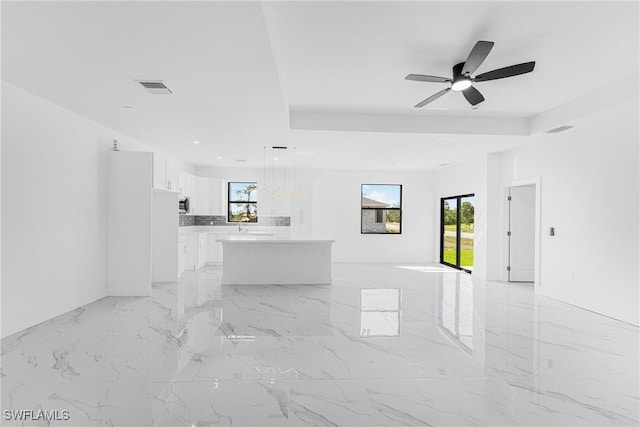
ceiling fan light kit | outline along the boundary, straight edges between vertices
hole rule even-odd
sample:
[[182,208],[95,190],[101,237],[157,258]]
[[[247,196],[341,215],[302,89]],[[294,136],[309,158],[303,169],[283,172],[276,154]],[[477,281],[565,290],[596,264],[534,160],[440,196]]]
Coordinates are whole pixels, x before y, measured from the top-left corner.
[[473,86],[474,83],[500,79],[532,72],[535,66],[535,62],[531,61],[494,70],[472,77],[472,75],[480,66],[484,61],[493,47],[494,43],[489,41],[478,41],[473,48],[464,62],[457,64],[453,67],[451,79],[443,77],[417,74],[410,74],[405,77],[406,80],[425,82],[442,83],[449,83],[450,87],[440,91],[426,99],[415,105],[416,108],[421,108],[439,98],[451,90],[461,92],[467,101],[474,107],[485,100],[481,93]]

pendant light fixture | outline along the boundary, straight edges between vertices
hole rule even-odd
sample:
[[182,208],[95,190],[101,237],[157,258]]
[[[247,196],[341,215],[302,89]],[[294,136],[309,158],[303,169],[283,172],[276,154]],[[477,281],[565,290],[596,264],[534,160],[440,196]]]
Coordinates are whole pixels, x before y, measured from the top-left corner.
[[259,193],[271,196],[296,196],[300,194],[302,189],[297,187],[296,176],[296,165],[295,146],[291,150],[286,146],[273,146],[269,149],[265,146],[263,149],[263,181]]

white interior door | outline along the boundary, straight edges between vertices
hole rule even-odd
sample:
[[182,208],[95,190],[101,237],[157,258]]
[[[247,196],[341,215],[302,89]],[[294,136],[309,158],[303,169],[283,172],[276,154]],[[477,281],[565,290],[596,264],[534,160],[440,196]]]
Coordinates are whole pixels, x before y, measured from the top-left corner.
[[509,281],[516,282],[534,282],[535,260],[535,185],[529,185],[525,186],[511,187],[510,216],[509,258],[510,264]]

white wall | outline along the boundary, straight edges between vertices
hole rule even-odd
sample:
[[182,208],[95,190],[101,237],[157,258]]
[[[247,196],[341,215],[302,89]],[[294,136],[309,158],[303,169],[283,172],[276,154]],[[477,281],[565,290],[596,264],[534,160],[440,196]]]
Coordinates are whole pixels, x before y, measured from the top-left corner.
[[[605,315],[639,325],[639,289],[640,285],[639,264],[639,167],[638,100],[634,99],[575,123],[576,128],[557,134],[540,134],[532,137],[532,143],[502,154],[502,185],[506,187],[516,180],[541,177],[541,245],[540,286],[535,288],[538,292]],[[549,227],[555,227],[555,237],[549,236]]]
[[[491,154],[451,166],[436,172],[436,198],[472,193],[476,196],[474,275],[487,280],[505,280],[506,226],[506,208],[505,189],[519,181],[540,180],[541,196],[540,286],[536,286],[536,292],[615,318],[638,325],[640,288],[639,251],[639,220],[638,104],[636,99],[573,122],[575,128],[559,134],[539,134],[532,136],[527,144],[501,154]],[[439,202],[434,208],[436,219],[434,229],[439,230]],[[556,237],[549,236],[549,227],[555,227]],[[436,241],[434,261],[438,261],[438,245]]]
[[[332,253],[334,262],[429,262],[435,259],[435,242],[439,237],[435,231],[434,175],[430,172],[367,171],[311,170],[297,170],[296,175],[299,180],[311,183],[312,207],[312,238],[335,240]],[[402,235],[362,235],[360,230],[361,184],[402,184],[402,193]],[[263,169],[235,168],[201,168],[196,171],[198,175],[235,181],[260,181],[263,176]],[[260,197],[258,201],[260,211]]]
[[[365,171],[313,171],[313,238],[335,240],[332,259],[337,262],[428,262],[434,258],[433,241],[438,237],[434,231],[434,185],[433,174],[429,172]],[[361,213],[361,184],[402,184],[402,235],[385,234],[360,234]]]
[[488,230],[487,217],[487,199],[488,195],[487,170],[487,164],[489,155],[476,158],[447,167],[436,172],[436,181],[434,214],[436,219],[434,229],[437,234],[437,238],[435,242],[433,262],[439,262],[440,231],[440,198],[470,194],[475,194],[474,219],[474,260],[473,275],[485,279],[486,275]]
[[144,150],[148,148],[110,130],[9,84],[2,82],[2,248],[2,337],[6,336],[106,296],[107,210],[107,151],[111,150],[113,138],[119,139],[121,149]]

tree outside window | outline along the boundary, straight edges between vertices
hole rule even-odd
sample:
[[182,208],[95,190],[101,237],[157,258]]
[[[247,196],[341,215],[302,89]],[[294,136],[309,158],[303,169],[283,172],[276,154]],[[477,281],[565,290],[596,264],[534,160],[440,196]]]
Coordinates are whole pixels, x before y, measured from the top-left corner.
[[228,187],[228,222],[248,222],[255,223],[258,221],[257,210],[257,182],[229,182]]

